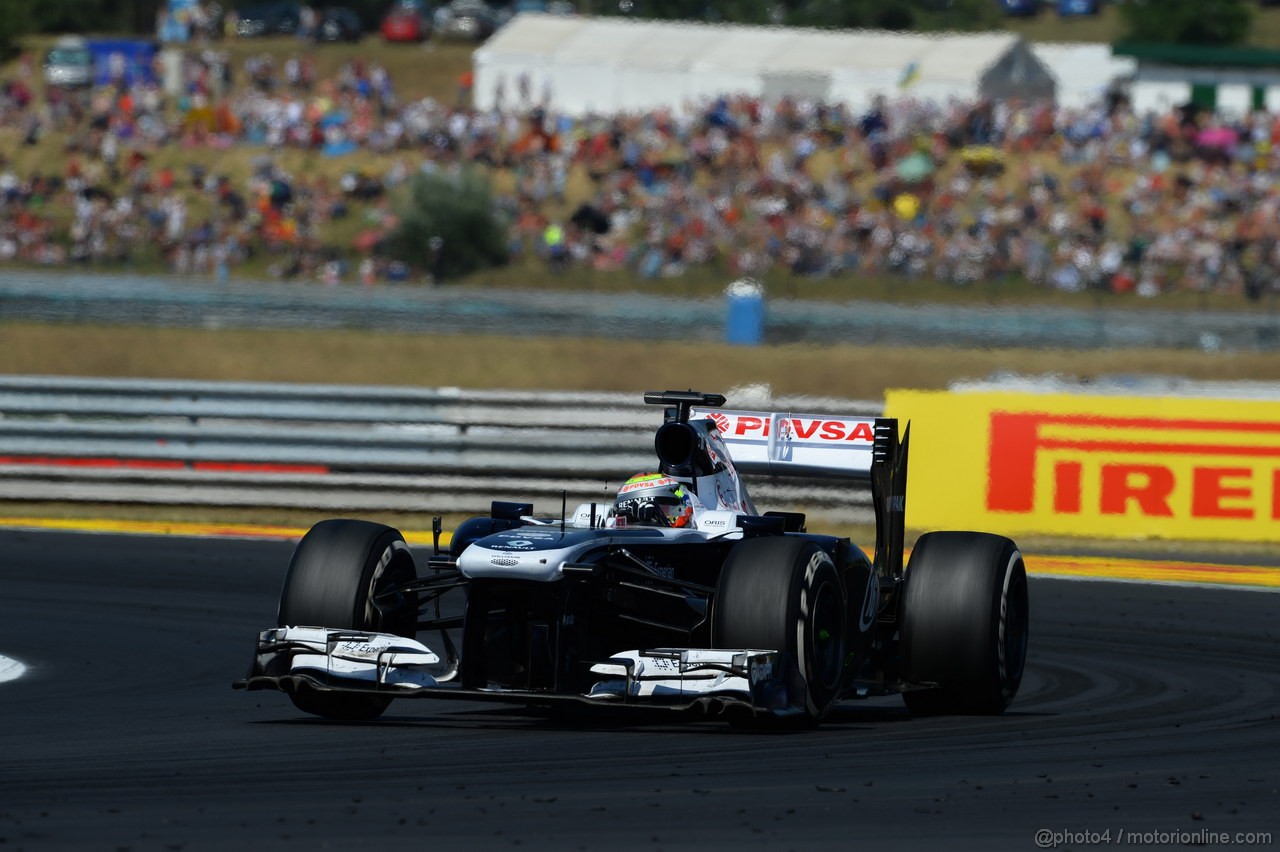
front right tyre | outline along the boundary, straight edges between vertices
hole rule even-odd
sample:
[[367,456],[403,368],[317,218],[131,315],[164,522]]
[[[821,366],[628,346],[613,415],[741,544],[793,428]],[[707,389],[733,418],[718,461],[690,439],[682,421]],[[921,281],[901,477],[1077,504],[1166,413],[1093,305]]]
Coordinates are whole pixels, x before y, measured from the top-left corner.
[[[417,631],[417,601],[415,595],[383,594],[415,579],[416,571],[410,552],[400,533],[391,527],[361,520],[333,519],[316,523],[295,548],[281,593],[277,622],[279,626],[302,626],[350,629],[394,634],[412,638]],[[303,687],[289,693],[294,705],[303,712],[331,719],[364,720],[376,718],[387,709],[392,699],[384,696],[321,691]]]

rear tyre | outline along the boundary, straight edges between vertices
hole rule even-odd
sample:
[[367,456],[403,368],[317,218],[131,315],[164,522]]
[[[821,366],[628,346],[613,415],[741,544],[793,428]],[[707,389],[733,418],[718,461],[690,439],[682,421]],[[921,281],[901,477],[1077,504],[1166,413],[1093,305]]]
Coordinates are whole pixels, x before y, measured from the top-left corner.
[[[345,628],[395,634],[412,638],[416,632],[417,604],[415,595],[397,595],[385,601],[374,601],[384,591],[415,579],[416,572],[411,555],[399,531],[383,525],[359,520],[336,519],[323,521],[313,526],[296,547],[282,588],[277,625]],[[332,719],[363,720],[377,718],[391,703],[390,697],[326,692],[303,689],[289,694],[295,706],[304,712]]]
[[789,660],[794,679],[793,701],[802,707],[806,723],[816,724],[839,696],[843,680],[846,649],[846,592],[832,557],[811,541],[790,537],[747,539],[732,550],[721,571],[713,604],[712,623],[712,646],[718,648],[776,650]]
[[917,714],[1002,714],[1017,693],[1023,675],[1029,632],[1028,588],[1023,559],[1014,542],[1001,536],[975,532],[938,532],[922,535],[913,549],[905,575],[901,638],[904,677],[910,683],[935,683],[938,687],[902,693],[908,709]]

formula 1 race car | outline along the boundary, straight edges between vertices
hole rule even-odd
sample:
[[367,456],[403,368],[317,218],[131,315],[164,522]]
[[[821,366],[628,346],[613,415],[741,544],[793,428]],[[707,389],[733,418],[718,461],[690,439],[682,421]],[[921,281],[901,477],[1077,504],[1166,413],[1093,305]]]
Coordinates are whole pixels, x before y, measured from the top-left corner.
[[[249,674],[236,688],[282,690],[304,712],[338,720],[379,717],[394,698],[447,698],[512,702],[538,709],[566,705],[688,710],[747,724],[816,724],[841,699],[900,693],[912,712],[996,714],[1008,707],[1021,682],[1028,638],[1028,587],[1022,557],[1011,540],[981,532],[930,532],[919,537],[903,570],[908,434],[899,437],[897,420],[726,410],[721,394],[667,391],[645,393],[645,402],[666,407],[656,434],[657,472],[629,480],[614,504],[585,503],[557,518],[535,517],[531,503],[494,502],[489,516],[463,521],[442,550],[439,518],[435,524],[435,548],[421,576],[401,534],[389,527],[355,519],[317,523],[296,546],[281,593],[277,627],[261,632]],[[847,538],[806,533],[803,513],[757,512],[740,474],[846,478],[870,483],[876,518],[876,542],[872,559]],[[441,607],[449,592],[464,593],[461,611]],[[433,648],[415,638],[438,636]]]

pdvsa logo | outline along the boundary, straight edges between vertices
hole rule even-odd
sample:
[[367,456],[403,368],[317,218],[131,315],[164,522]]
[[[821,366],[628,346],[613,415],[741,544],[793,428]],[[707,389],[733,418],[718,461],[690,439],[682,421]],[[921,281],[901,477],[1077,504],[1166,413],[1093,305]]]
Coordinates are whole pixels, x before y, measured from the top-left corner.
[[774,418],[768,415],[743,414],[725,415],[717,412],[711,416],[719,431],[728,438],[755,439],[769,439],[776,421],[776,439],[786,441],[813,442],[821,444],[836,442],[874,443],[874,421],[868,419],[811,417],[795,416]]
[[[1211,419],[1109,416],[996,411],[990,414],[986,509],[1004,513],[1169,518],[1186,520],[1231,519],[1243,521],[1280,519],[1280,422]],[[1048,472],[1050,482],[1037,481]]]

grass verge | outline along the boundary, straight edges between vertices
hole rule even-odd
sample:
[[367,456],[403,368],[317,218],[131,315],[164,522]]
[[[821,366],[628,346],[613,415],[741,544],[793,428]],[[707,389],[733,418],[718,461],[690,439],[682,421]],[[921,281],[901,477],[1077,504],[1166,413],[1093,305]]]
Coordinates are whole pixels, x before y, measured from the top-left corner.
[[0,322],[0,373],[12,374],[160,378],[518,389],[566,389],[638,392],[657,387],[688,387],[691,381],[710,390],[767,382],[777,395],[817,395],[878,400],[888,388],[940,389],[962,379],[981,379],[1005,370],[1028,375],[1053,374],[1084,379],[1117,373],[1185,376],[1192,379],[1280,381],[1280,361],[1272,352],[1209,353],[1185,350],[1060,351],[1032,349],[977,349],[801,345],[745,347],[711,343],[657,344],[626,340],[406,334],[356,330],[272,330],[163,328]]

